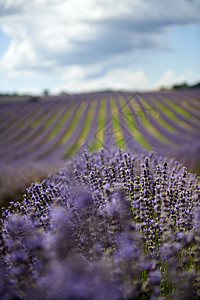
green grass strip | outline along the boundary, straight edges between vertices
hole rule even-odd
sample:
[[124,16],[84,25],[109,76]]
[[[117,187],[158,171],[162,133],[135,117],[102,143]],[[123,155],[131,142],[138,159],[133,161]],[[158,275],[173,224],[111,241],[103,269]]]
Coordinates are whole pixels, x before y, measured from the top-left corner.
[[[163,134],[161,134],[157,128],[152,125],[150,121],[149,122],[146,116],[145,117],[145,112],[142,111],[142,109],[140,109],[140,114],[138,114],[138,116],[143,124],[152,135],[153,135],[164,142],[166,142],[168,144],[173,144],[173,143],[170,139],[166,138]],[[139,98],[142,103],[142,99],[140,96]],[[144,104],[144,108],[146,109],[146,107]]]
[[51,124],[54,120],[58,114],[63,108],[64,107],[59,107],[51,116],[43,125],[41,129],[34,133],[35,134],[31,136],[31,139],[35,138],[36,137],[37,137],[40,132],[45,130],[46,129],[50,126],[51,126]]
[[[138,129],[135,123],[131,112],[124,98],[125,97],[120,97],[119,100],[121,104],[123,115],[124,113],[125,119],[126,121],[130,131],[133,135],[133,136],[141,145],[147,149],[151,150],[152,148],[152,146],[148,143],[144,137]],[[134,103],[137,108],[138,112],[139,111],[139,107],[135,100],[134,99]]]
[[33,129],[45,118],[46,114],[44,113],[42,114],[35,120],[30,124],[30,128]]
[[84,100],[83,100],[77,110],[70,125],[69,125],[68,129],[60,141],[61,144],[66,142],[67,140],[75,129],[75,127],[76,127],[78,123],[82,113],[85,107],[86,103]]
[[98,124],[97,131],[95,136],[96,136],[95,140],[91,143],[90,143],[89,147],[89,151],[92,151],[97,150],[103,147],[104,143],[104,135],[105,127],[104,129],[105,124],[106,112],[106,99],[102,97],[99,109]]
[[[30,122],[33,117],[33,113],[31,116],[29,116],[23,120],[23,121],[19,123],[17,127],[20,128],[24,127],[26,124]],[[33,121],[32,122],[30,125],[31,130],[33,128],[37,125],[37,119]],[[40,110],[41,109],[37,109],[34,113],[34,115],[35,115],[39,114]],[[11,123],[11,125],[13,124],[17,121],[15,120],[13,120],[12,123],[10,121],[9,125],[9,127]],[[45,115],[43,112],[42,117],[42,119],[44,115]],[[39,118],[42,116],[37,117]]]
[[[196,109],[191,105],[192,103],[198,107],[199,107],[200,110],[200,102],[198,98],[198,96],[190,95],[191,96],[186,96],[190,98],[190,102],[188,102],[190,103],[186,102],[187,104],[186,105],[193,109]],[[184,98],[184,103],[186,101]]]
[[58,108],[57,109],[48,120],[44,123],[43,128],[43,129],[47,129],[52,123],[60,112],[60,111],[64,109],[64,106]]
[[165,128],[169,131],[174,132],[172,133],[177,132],[179,131],[177,130],[171,125],[166,121],[161,118],[163,117],[160,117],[160,115],[158,111],[157,111],[148,103],[141,97],[140,100],[143,105],[148,112],[152,114],[154,119],[156,119],[158,123],[159,123]]
[[119,117],[119,113],[115,98],[113,97],[110,98],[111,111],[112,117],[113,131],[117,147],[119,148],[123,148],[125,147],[125,143],[123,135],[123,132],[120,124]]
[[[20,128],[21,128],[27,123],[31,120],[31,117],[26,118],[24,121],[23,121],[18,124],[17,127]],[[13,121],[9,123],[9,127],[15,123],[15,121]]]
[[160,109],[164,113],[175,122],[179,123],[178,124],[184,128],[191,128],[189,129],[193,128],[192,126],[185,122],[181,120],[168,108],[158,100],[152,97],[151,96],[152,101],[156,102],[155,103]]
[[56,134],[57,134],[68,118],[70,114],[70,113],[74,107],[75,103],[74,103],[72,104],[71,104],[67,110],[56,125],[48,136],[47,139],[49,140],[54,138]]
[[180,119],[177,117],[176,116],[171,110],[166,107],[166,106],[156,99],[152,97],[150,97],[160,109],[161,110],[170,118],[174,121],[179,122],[180,122]]
[[83,145],[88,135],[90,128],[94,113],[94,111],[97,101],[96,103],[96,99],[94,99],[90,104],[86,118],[86,120],[82,129],[81,134],[77,141],[77,142],[72,145],[68,147],[66,156],[65,157],[67,158],[75,154],[79,148]]
[[161,98],[165,100],[167,104],[171,107],[177,112],[181,114],[186,117],[191,119],[192,118],[189,112],[185,109],[177,104],[172,100],[164,96],[161,96]]

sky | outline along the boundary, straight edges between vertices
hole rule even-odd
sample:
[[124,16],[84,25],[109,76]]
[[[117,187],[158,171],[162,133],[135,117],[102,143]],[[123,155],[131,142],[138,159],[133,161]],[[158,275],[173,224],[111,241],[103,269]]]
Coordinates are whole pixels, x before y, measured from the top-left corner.
[[200,81],[200,0],[95,0],[0,0],[0,93],[23,93],[40,94],[46,89],[52,94],[57,94],[62,92],[75,93],[96,91],[109,89],[134,91],[153,90],[185,82],[192,84]]

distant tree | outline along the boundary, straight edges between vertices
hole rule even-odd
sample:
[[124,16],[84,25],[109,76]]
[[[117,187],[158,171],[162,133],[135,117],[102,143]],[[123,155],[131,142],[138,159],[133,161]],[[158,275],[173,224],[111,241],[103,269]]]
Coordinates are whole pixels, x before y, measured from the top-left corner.
[[44,96],[48,96],[49,94],[49,93],[48,89],[44,89],[43,94]]
[[191,86],[191,88],[200,88],[200,82],[197,83]]
[[197,84],[190,85],[185,82],[181,84],[176,84],[171,87],[171,89],[181,89],[179,90],[183,89],[187,89],[200,88],[200,82],[195,83]]
[[174,85],[173,84],[172,89],[188,89],[190,86],[185,82],[181,84],[178,84]]

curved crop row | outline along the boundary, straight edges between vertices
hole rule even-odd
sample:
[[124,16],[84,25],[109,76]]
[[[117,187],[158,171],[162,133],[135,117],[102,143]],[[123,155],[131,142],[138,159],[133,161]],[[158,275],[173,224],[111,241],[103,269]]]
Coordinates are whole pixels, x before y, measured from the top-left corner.
[[106,107],[106,100],[105,95],[101,95],[100,93],[99,98],[100,103],[99,106],[98,119],[96,131],[89,144],[90,151],[96,150],[101,148],[103,146],[104,142],[105,125],[106,113],[105,115]]
[[200,120],[200,107],[194,106],[196,107],[191,106],[191,98],[189,102],[188,99],[183,101],[182,99],[175,94],[173,94],[170,96],[170,100],[174,102],[177,106],[182,108],[183,109],[193,117],[198,120]]
[[187,128],[180,125],[177,121],[173,120],[174,119],[170,117],[156,104],[156,100],[155,102],[154,99],[151,98],[151,94],[147,93],[143,93],[145,94],[142,94],[143,98],[147,104],[149,104],[159,116],[159,117],[158,121],[162,122],[163,120],[167,129],[169,129],[171,128],[174,133],[187,135],[194,136],[199,136],[199,134],[190,127],[191,128]]
[[151,133],[149,131],[143,124],[140,118],[135,111],[132,105],[131,106],[131,101],[129,97],[125,97],[125,100],[129,108],[132,115],[131,116],[138,129],[147,141],[151,146],[157,148],[155,149],[160,149],[168,147],[168,145],[159,139],[157,138]]
[[97,129],[98,116],[100,103],[101,98],[97,96],[97,98],[92,95],[91,96],[92,98],[88,109],[86,119],[83,125],[79,135],[75,142],[67,149],[65,156],[67,158],[72,157],[75,153],[79,152],[78,153],[82,154],[83,150],[89,150],[90,144],[94,140]]
[[179,112],[175,109],[174,108],[172,104],[173,103],[169,104],[169,100],[168,102],[167,99],[163,98],[161,95],[157,94],[158,95],[154,96],[155,98],[171,111],[176,117],[182,121],[187,125],[191,125],[190,126],[199,130],[200,128],[200,124],[196,121],[191,118],[187,117]]
[[195,144],[197,148],[196,152],[198,157],[198,141],[200,137],[199,106],[199,91],[186,92],[173,92],[148,92],[142,93],[120,92],[108,92],[90,93],[71,95],[63,95],[52,97],[40,98],[40,100],[33,102],[22,102],[11,105],[11,103],[1,103],[2,110],[0,110],[0,138],[1,144],[0,155],[0,159],[5,160],[62,160],[69,157],[77,152],[80,153],[83,149],[96,150],[102,147],[109,149],[116,145],[135,151],[152,150],[164,154],[178,153],[181,148],[183,149],[190,144]]
[[81,97],[77,102],[73,104],[73,108],[70,110],[70,114],[68,119],[67,119],[63,125],[53,138],[49,139],[33,152],[31,152],[29,156],[31,160],[32,159],[43,158],[54,149],[55,150],[60,141],[66,133],[78,109],[82,102],[82,101]]
[[[19,111],[15,112],[7,118],[6,123],[6,124],[4,123],[5,128],[1,134],[1,139],[2,137],[5,139],[5,143],[7,138],[8,138],[9,140],[9,134],[16,131],[16,128],[26,121],[26,119],[31,118],[33,112],[34,113],[38,108],[38,104],[37,106],[35,105],[33,106],[28,103],[28,104],[22,106],[21,102],[19,105]],[[6,139],[5,136],[7,137]],[[16,117],[17,115],[17,119]]]
[[46,105],[42,108],[44,109],[37,110],[35,114],[32,110],[32,114],[33,114],[32,118],[29,118],[27,122],[22,123],[20,127],[12,134],[9,134],[7,139],[2,148],[6,150],[6,151],[10,148],[14,146],[16,150],[20,146],[27,143],[34,134],[40,131],[45,122],[50,118],[55,111],[56,110],[56,106],[48,105],[48,108]]
[[54,157],[63,158],[65,158],[68,153],[69,152],[71,147],[75,144],[81,134],[83,127],[86,121],[86,119],[88,112],[90,104],[91,104],[92,98],[88,98],[90,99],[87,99],[86,103],[84,103],[84,107],[80,107],[80,115],[77,117],[75,117],[79,119],[75,121],[76,123],[74,127],[72,123],[71,123],[73,128],[69,135],[69,137],[61,144],[57,146],[55,150],[45,157],[46,160],[50,159]]
[[145,127],[149,128],[154,135],[158,138],[164,142],[168,144],[172,144],[172,142],[181,142],[182,140],[183,139],[179,136],[174,135],[158,122],[157,118],[154,117],[154,113],[153,115],[144,105],[143,107],[142,101],[139,96],[134,97],[141,108],[143,115],[143,122],[145,126]]
[[[119,122],[120,122],[123,134],[123,137],[126,144],[126,148],[136,152],[140,152],[142,151],[142,147],[140,143],[136,142],[138,141],[136,140],[128,127],[124,114],[120,113],[119,114]],[[117,96],[116,97],[116,101],[118,109],[118,111],[122,111],[122,107],[119,99],[120,95],[119,95]]]
[[1,106],[0,117],[0,137],[3,131],[4,132],[5,129],[7,125],[8,125],[12,118],[15,120],[16,116],[17,113],[18,115],[18,112],[21,112],[21,104],[15,103],[16,104],[6,103],[1,103],[0,106]]
[[[25,140],[22,144],[20,140],[17,147],[15,147],[15,151],[10,153],[9,152],[9,157],[16,157],[14,158],[26,157],[27,154],[33,152],[33,150],[41,146],[44,142],[47,137],[52,131],[55,128],[56,124],[60,119],[67,109],[69,108],[70,102],[68,104],[63,107],[62,105],[61,107],[61,111],[59,105],[57,109],[53,109],[50,114],[48,114],[45,118],[34,130],[30,131],[29,135],[24,137]],[[52,115],[56,113],[57,113],[56,117],[55,114],[53,119],[49,124],[49,120],[52,116]],[[45,126],[46,122],[48,122],[48,126]],[[56,111],[59,109],[59,112]]]
[[175,94],[177,98],[180,99],[181,102],[187,102],[188,105],[192,108],[196,108],[200,110],[200,99],[199,90],[185,90],[181,91],[177,91],[179,92],[174,91],[174,96]]

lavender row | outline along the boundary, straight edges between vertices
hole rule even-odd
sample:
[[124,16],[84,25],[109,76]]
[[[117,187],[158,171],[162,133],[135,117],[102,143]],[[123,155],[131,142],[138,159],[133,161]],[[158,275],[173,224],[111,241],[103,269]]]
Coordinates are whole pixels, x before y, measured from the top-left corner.
[[75,102],[74,108],[70,111],[70,114],[68,118],[61,128],[56,134],[53,138],[47,141],[41,145],[33,152],[33,151],[26,155],[26,159],[29,159],[34,160],[40,158],[40,159],[43,158],[55,148],[56,148],[59,142],[62,138],[68,129],[82,101],[82,97],[77,97],[77,99]]
[[82,144],[77,150],[75,154],[70,159],[74,161],[81,156],[84,150],[90,149],[90,146],[92,142],[96,139],[96,133],[98,129],[98,118],[100,106],[101,100],[101,94],[97,94],[99,95],[91,95],[95,100],[92,101],[94,101],[96,100],[96,105],[94,111],[93,117],[92,119],[90,128],[87,136]]
[[13,121],[13,117],[17,116],[15,115],[21,113],[21,109],[23,105],[24,109],[25,107],[30,104],[26,102],[8,103],[1,103],[0,101],[0,131],[2,131],[2,129],[8,125],[10,121]]
[[[20,149],[24,144],[29,143],[30,139],[42,128],[45,123],[52,115],[56,110],[57,109],[57,105],[53,105],[53,107],[50,103],[48,106],[43,107],[40,111],[36,112],[37,113],[32,112],[33,115],[31,119],[27,122],[24,125],[11,135],[9,135],[9,139],[6,143],[2,149],[5,152],[9,151],[12,147],[16,150]],[[33,128],[31,128],[31,124],[43,115],[44,114],[45,115],[41,121]]]
[[168,130],[157,121],[152,115],[149,111],[144,108],[138,96],[135,96],[135,98],[137,102],[140,106],[142,110],[144,115],[153,127],[160,133],[165,137],[171,141],[175,143],[184,143],[186,142],[188,138],[184,135],[180,135],[180,133],[174,133]]
[[[6,154],[5,153],[4,158],[8,159],[12,159],[14,158],[18,159],[21,157],[25,158],[28,153],[33,151],[42,144],[43,144],[48,135],[50,134],[56,125],[67,110],[70,106],[70,102],[66,102],[68,103],[63,107],[62,105],[53,105],[51,110],[40,123],[38,123],[36,127],[20,140],[19,139],[19,143],[16,143],[14,148]],[[41,129],[44,124],[52,115],[58,108],[63,108],[59,113],[55,119],[45,130],[41,130]]]
[[135,124],[137,128],[150,145],[155,149],[166,149],[170,147],[165,143],[164,143],[151,134],[146,128],[143,124],[140,119],[135,112],[130,103],[130,96],[126,96],[124,97],[127,104],[132,115],[133,121]]
[[[43,101],[45,100],[41,97],[37,102],[33,102],[21,101],[17,103],[0,103],[0,116],[2,116],[2,121],[0,121],[0,128],[2,132],[3,130],[3,135],[5,135],[9,132],[5,131],[5,127],[11,127],[12,125],[12,128],[8,128],[8,130],[12,130],[18,125],[26,119],[24,118],[31,116],[36,109],[39,109],[46,106],[50,106],[59,105],[63,103],[65,104],[69,101],[73,99],[74,97],[73,95],[69,96],[63,96],[53,96],[47,101]],[[10,122],[15,124],[8,126]],[[3,123],[4,121],[3,120],[5,119],[5,123]]]
[[130,131],[128,127],[127,122],[125,119],[124,114],[121,113],[122,109],[119,99],[119,97],[122,95],[118,94],[120,95],[116,95],[115,98],[119,113],[119,121],[121,125],[121,128],[123,133],[123,137],[124,139],[128,150],[130,150],[136,153],[142,153],[144,150],[141,145],[137,142],[133,135]]
[[98,118],[100,111],[101,95],[102,94],[97,94],[99,95],[94,95],[95,98],[97,103],[96,104],[95,110],[94,111],[93,118],[91,124],[90,129],[88,133],[88,136],[87,136],[85,141],[84,144],[88,145],[94,141],[96,132],[97,132],[98,126]]
[[[5,148],[6,147],[16,142],[20,141],[21,137],[23,139],[26,135],[27,133],[27,136],[31,130],[32,132],[31,125],[34,122],[44,114],[48,114],[48,111],[52,109],[53,111],[55,108],[56,104],[52,105],[51,102],[43,104],[41,103],[34,104],[36,103],[30,103],[28,107],[28,110],[24,110],[24,107],[21,107],[21,110],[22,118],[19,118],[15,116],[15,122],[14,122],[12,130],[8,128],[9,132],[6,133],[8,138],[4,138],[3,144],[5,144]],[[27,121],[21,127],[21,122],[22,124],[27,118]]]
[[102,144],[105,146],[103,147],[112,147],[116,146],[115,138],[114,134],[113,123],[112,116],[113,118],[111,111],[110,99],[110,95],[108,95],[104,98],[106,98],[106,108],[105,121],[104,128],[102,129],[104,133]]
[[10,119],[12,115],[18,113],[18,111],[20,111],[21,106],[17,105],[19,104],[17,103],[11,105],[10,103],[0,103],[0,108],[1,106],[0,113],[0,132],[2,132],[9,122]]
[[65,109],[62,109],[54,120],[46,129],[41,132],[33,139],[27,144],[22,146],[22,148],[19,154],[19,155],[16,156],[16,158],[20,158],[20,157],[25,155],[25,158],[28,153],[30,154],[33,150],[34,152],[38,147],[39,149],[41,145],[45,143],[46,140],[49,135],[54,129],[57,125],[60,120],[69,108],[71,104],[72,103],[68,102],[67,103],[64,108]]
[[53,158],[58,159],[64,159],[65,155],[69,153],[67,153],[68,148],[73,147],[77,141],[80,136],[88,114],[89,107],[93,99],[90,95],[90,98],[87,99],[87,103],[82,113],[80,118],[77,123],[75,128],[71,135],[62,145],[58,145],[55,150],[46,155],[45,156],[44,160],[46,161],[53,159]]
[[191,126],[195,129],[200,129],[200,124],[199,124],[191,119],[188,118],[182,115],[182,114],[178,112],[169,105],[167,103],[167,99],[163,99],[160,95],[161,94],[155,93],[154,96],[155,99],[160,102],[171,111],[173,112],[176,117],[185,123]]
[[21,156],[27,158],[27,154],[29,153],[29,155],[34,151],[37,149],[38,149],[45,143],[46,139],[48,136],[57,125],[60,120],[73,102],[74,101],[76,101],[76,97],[74,96],[66,97],[65,95],[55,96],[52,100],[56,102],[51,104],[53,105],[51,106],[57,106],[57,108],[62,108],[64,105],[64,107],[56,117],[52,123],[43,131],[37,134],[38,135],[27,144],[26,145],[22,145],[21,148],[19,155],[16,156],[16,158],[20,158]]
[[[1,138],[7,138],[10,133],[11,132],[15,131],[17,126],[22,122],[28,117],[31,117],[32,113],[32,112],[36,111],[37,107],[38,106],[34,104],[33,106],[29,103],[22,106],[21,102],[20,104],[19,102],[19,111],[15,112],[7,118],[6,123],[3,124],[4,128],[1,134]],[[30,109],[32,106],[32,110]]]
[[174,121],[163,112],[156,104],[156,102],[150,98],[154,96],[153,95],[152,93],[142,93],[142,96],[145,101],[157,112],[158,112],[160,117],[172,127],[178,132],[179,132],[182,134],[188,135],[196,137],[199,137],[199,133],[191,129],[188,129],[184,127],[179,125],[178,123]]
[[180,99],[186,100],[190,105],[195,108],[200,109],[200,89],[196,90],[197,91],[193,90],[187,90],[176,92],[174,93],[178,96],[182,98]]
[[[195,107],[195,111],[194,108],[191,108],[191,100],[184,98],[184,101],[180,94],[171,92],[163,95],[164,97],[169,99],[178,105],[182,108],[186,110],[190,115],[196,119],[200,119],[200,108]],[[184,103],[186,100],[187,102],[186,108],[184,104]]]

